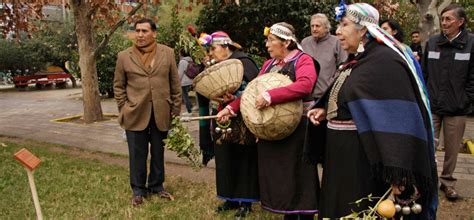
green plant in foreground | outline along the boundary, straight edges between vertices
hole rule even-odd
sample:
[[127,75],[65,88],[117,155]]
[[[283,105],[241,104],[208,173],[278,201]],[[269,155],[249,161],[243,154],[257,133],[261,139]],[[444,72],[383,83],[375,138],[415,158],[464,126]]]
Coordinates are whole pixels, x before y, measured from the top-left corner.
[[195,146],[195,141],[189,133],[187,128],[181,122],[179,117],[173,117],[171,130],[169,131],[168,136],[164,141],[166,149],[170,150],[175,152],[179,158],[185,159],[187,163],[191,165],[193,169],[198,170],[202,167],[201,163],[199,162],[199,158],[200,152]]

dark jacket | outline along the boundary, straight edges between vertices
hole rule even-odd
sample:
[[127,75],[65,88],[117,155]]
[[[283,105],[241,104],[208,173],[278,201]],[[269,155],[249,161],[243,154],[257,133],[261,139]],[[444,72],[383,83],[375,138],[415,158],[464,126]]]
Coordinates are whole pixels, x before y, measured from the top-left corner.
[[470,34],[464,29],[458,37],[451,42],[443,35],[438,35],[431,37],[427,43],[423,59],[423,68],[424,76],[430,98],[432,112],[439,115],[458,116],[470,114],[471,108],[471,104],[474,100],[474,59],[473,55],[474,49],[474,35]]
[[242,63],[244,67],[244,81],[249,82],[255,78],[258,74],[259,70],[257,65],[248,55],[241,51],[237,50],[232,53],[232,55],[228,58],[231,59],[239,59]]
[[420,43],[416,44],[412,43],[411,45],[410,43],[410,49],[413,50],[411,51],[415,53],[415,51],[420,58],[419,62],[420,60],[420,63],[423,59],[423,53],[422,48]]

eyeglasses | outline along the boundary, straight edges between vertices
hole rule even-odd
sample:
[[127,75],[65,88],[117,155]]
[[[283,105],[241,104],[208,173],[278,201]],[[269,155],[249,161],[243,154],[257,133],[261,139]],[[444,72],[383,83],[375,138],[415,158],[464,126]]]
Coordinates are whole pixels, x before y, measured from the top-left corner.
[[266,42],[271,43],[272,43],[276,41],[278,41],[278,39],[267,38],[266,40],[265,38],[265,43],[268,43]]

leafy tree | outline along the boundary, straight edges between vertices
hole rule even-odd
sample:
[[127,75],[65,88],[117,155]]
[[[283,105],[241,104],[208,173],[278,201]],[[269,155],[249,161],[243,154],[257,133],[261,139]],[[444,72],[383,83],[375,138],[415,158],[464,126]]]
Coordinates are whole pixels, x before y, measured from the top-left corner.
[[316,13],[325,13],[335,28],[334,13],[334,3],[321,3],[309,1],[270,1],[263,4],[258,1],[253,1],[249,3],[241,2],[239,6],[233,2],[229,4],[209,4],[202,10],[197,22],[202,32],[210,33],[220,30],[227,32],[233,40],[241,44],[248,53],[260,56],[267,56],[265,48],[265,38],[263,34],[264,27],[282,21],[286,22],[293,25],[296,31],[296,35],[299,40],[310,35],[310,16]]
[[0,71],[6,72],[7,70],[11,71],[13,75],[17,74],[16,70],[23,70],[34,67],[33,63],[27,62],[27,61],[23,55],[23,50],[19,44],[5,40],[6,39],[0,39]]
[[132,45],[131,41],[120,34],[116,34],[111,38],[107,47],[106,47],[97,61],[97,67],[99,87],[99,91],[102,95],[106,95],[110,98],[114,97],[113,88],[113,81],[116,61],[117,59],[117,54],[121,51]]
[[[77,41],[72,24],[68,23],[59,24],[54,22],[53,24],[43,25],[38,31],[33,33],[30,37],[31,39],[24,40],[22,44],[26,47],[37,47],[36,49],[30,48],[25,51],[24,56],[29,57],[29,60],[37,60],[42,63],[43,68],[50,65],[61,67],[66,73],[70,73],[69,69],[65,67],[67,61],[72,61],[77,55]],[[75,77],[70,77],[74,88],[76,85]],[[77,73],[73,73],[73,75],[77,75]]]
[[179,35],[181,31],[183,28],[183,26],[180,21],[179,14],[179,9],[178,5],[175,5],[168,13],[170,14],[168,14],[171,19],[170,24],[166,25],[159,26],[160,30],[158,32],[157,37],[157,41],[160,43],[167,45],[174,48],[175,44],[179,41]]

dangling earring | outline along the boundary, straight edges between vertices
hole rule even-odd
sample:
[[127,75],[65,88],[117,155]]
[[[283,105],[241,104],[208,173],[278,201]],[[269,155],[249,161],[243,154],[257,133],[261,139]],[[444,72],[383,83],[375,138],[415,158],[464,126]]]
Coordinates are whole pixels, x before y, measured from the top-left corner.
[[357,53],[361,53],[365,51],[365,49],[362,41],[363,40],[359,41],[359,44],[357,49]]

